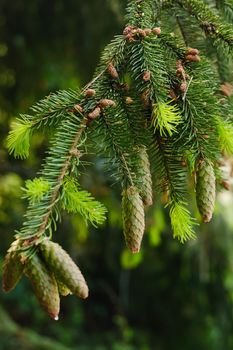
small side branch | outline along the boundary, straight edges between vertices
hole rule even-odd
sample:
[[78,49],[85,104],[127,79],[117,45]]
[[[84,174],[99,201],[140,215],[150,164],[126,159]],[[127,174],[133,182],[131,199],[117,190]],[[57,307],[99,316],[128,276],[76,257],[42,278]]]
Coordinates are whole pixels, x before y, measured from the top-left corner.
[[41,236],[41,234],[45,231],[54,207],[57,201],[60,189],[62,185],[65,176],[69,168],[71,162],[72,156],[72,155],[76,149],[79,142],[87,124],[87,119],[84,119],[82,124],[84,125],[78,130],[78,131],[71,148],[70,149],[69,154],[66,160],[59,176],[57,180],[57,184],[54,188],[51,198],[49,209],[43,220],[42,224],[39,228],[35,239],[36,239]]

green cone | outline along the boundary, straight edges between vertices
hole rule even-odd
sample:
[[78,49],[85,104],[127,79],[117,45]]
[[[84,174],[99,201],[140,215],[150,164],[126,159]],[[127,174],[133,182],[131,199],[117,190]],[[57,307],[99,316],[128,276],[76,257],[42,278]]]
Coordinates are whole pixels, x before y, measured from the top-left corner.
[[152,205],[153,203],[153,198],[152,181],[150,168],[150,164],[146,148],[145,146],[142,146],[139,151],[140,163],[140,170],[139,168],[140,174],[140,182],[139,193],[145,206],[148,207]]
[[63,249],[59,244],[52,242],[48,239],[45,239],[40,245],[41,250],[43,255],[46,262],[50,268],[61,282],[66,285],[69,290],[75,295],[84,299],[88,297],[88,287],[84,278],[80,270],[71,258]]
[[123,229],[127,247],[134,253],[139,252],[142,240],[144,233],[145,227],[144,206],[141,198],[135,187],[131,186],[124,190],[122,194],[122,203],[123,225]]
[[212,164],[208,161],[203,160],[199,163],[196,175],[196,195],[197,205],[200,213],[204,222],[206,223],[211,221],[214,210],[216,194],[216,182],[214,170]]
[[9,292],[14,289],[18,282],[21,278],[23,273],[24,266],[23,265],[20,261],[20,256],[15,252],[8,252],[4,259],[3,266],[3,270],[2,283],[3,291],[8,292]]
[[41,305],[44,309],[53,319],[57,320],[59,315],[60,307],[60,301],[58,289],[55,277],[52,272],[51,274],[42,260],[35,254],[31,259],[27,261],[25,268],[25,273],[31,282],[36,296]]

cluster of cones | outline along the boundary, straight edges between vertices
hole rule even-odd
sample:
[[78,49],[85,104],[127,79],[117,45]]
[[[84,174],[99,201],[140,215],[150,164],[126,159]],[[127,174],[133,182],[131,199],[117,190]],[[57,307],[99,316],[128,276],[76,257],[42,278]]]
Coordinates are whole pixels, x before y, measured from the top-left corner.
[[140,37],[144,38],[152,33],[158,36],[161,34],[161,29],[160,27],[152,28],[153,29],[148,28],[142,29],[143,28],[138,28],[134,26],[126,26],[123,32],[124,37],[130,42],[132,42],[136,40],[136,39]]
[[58,320],[60,308],[60,296],[66,296],[69,294],[73,294],[83,299],[87,298],[89,293],[87,284],[79,268],[67,253],[63,249],[59,244],[53,242],[46,238],[39,244],[37,252],[29,259],[22,263],[20,255],[16,250],[9,251],[5,258],[3,266],[3,290],[6,292],[13,290],[23,274],[27,276],[31,282],[36,296],[39,302],[43,308],[53,319]]

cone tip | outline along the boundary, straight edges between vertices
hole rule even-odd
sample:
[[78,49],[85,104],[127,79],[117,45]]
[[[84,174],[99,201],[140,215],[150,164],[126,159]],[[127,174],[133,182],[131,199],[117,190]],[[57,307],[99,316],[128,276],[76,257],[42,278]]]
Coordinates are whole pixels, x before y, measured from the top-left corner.
[[146,198],[148,199],[144,199],[143,201],[143,205],[144,203],[145,208],[150,208],[148,207],[152,206],[153,202],[152,199]]
[[131,248],[131,250],[132,254],[136,254],[140,252],[140,248],[136,247],[137,248]]
[[89,290],[87,289],[83,294],[83,299],[87,299],[89,295]]
[[49,314],[52,319],[56,321],[60,320],[59,319],[59,313],[55,312],[57,313],[51,312]]
[[89,289],[87,285],[85,286],[84,286],[82,290],[79,294],[79,298],[80,297],[83,299],[87,299],[89,295]]
[[209,223],[212,219],[212,214],[208,214],[210,215],[204,215],[203,218],[203,222],[205,223]]

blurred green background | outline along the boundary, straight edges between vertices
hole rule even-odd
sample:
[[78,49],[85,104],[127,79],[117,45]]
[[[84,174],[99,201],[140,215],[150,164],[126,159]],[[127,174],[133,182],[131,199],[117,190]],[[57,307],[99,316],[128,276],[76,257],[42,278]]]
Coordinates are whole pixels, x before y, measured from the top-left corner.
[[[24,279],[9,296],[0,292],[0,350],[36,350],[88,349],[103,350],[171,350],[233,350],[233,223],[232,219],[233,201],[231,192],[220,194],[213,223],[197,229],[198,239],[183,245],[172,239],[167,213],[160,205],[156,205],[148,212],[147,228],[142,253],[133,257],[125,250],[121,227],[120,194],[118,186],[110,187],[111,179],[99,170],[98,162],[86,169],[89,173],[82,178],[83,186],[105,203],[109,211],[106,225],[98,229],[86,228],[79,216],[65,216],[53,240],[60,242],[78,262],[90,287],[90,298],[86,301],[81,301],[72,296],[62,299],[62,310],[59,322],[51,321],[38,305],[28,281]],[[109,0],[52,0],[15,1],[0,0],[0,197],[0,255],[1,261],[13,238],[14,230],[21,226],[27,203],[20,199],[24,180],[36,176],[49,143],[45,136],[41,134],[34,136],[30,158],[23,162],[14,159],[7,154],[5,140],[11,121],[20,113],[28,112],[28,107],[51,91],[81,86],[90,80],[103,48],[115,34],[122,32],[125,1]]]

